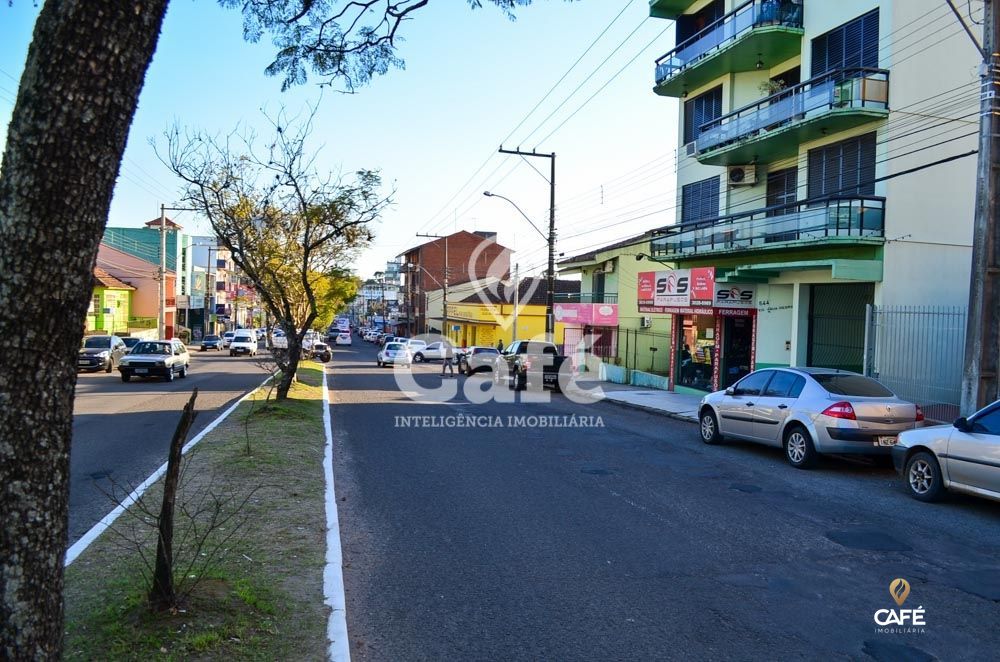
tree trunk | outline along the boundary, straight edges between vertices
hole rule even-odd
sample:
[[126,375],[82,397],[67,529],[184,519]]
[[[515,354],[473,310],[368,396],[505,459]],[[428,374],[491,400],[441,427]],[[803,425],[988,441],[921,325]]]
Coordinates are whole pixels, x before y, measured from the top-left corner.
[[198,392],[196,387],[184,408],[170,444],[166,474],[164,480],[163,494],[160,514],[158,520],[158,540],[155,566],[152,585],[149,595],[150,605],[155,609],[161,610],[176,606],[177,601],[173,581],[173,538],[175,505],[179,481],[182,450],[196,415],[194,407]]
[[295,380],[298,364],[301,359],[301,344],[295,336],[291,336],[288,341],[288,349],[285,360],[285,365],[279,366],[282,371],[280,380],[276,390],[276,400],[279,401],[287,399],[289,391]]
[[133,2],[94,2],[90,0],[48,0],[38,17],[8,132],[0,180],[0,357],[0,491],[0,659],[59,659],[63,633],[62,588],[67,532],[69,460],[77,352],[93,287],[93,270],[124,148],[148,65],[154,51],[168,0]]

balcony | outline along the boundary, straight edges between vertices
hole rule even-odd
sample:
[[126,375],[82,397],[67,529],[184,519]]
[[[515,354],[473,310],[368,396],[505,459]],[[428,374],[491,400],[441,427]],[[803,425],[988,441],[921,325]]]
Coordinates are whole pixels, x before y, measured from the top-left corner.
[[653,256],[688,257],[710,254],[780,249],[819,243],[828,244],[884,244],[884,222],[885,198],[869,196],[842,196],[775,206],[666,228],[664,236],[651,240],[650,251]]
[[661,18],[673,20],[682,14],[696,0],[650,0],[649,5],[649,15],[654,18]]
[[688,39],[656,61],[655,84],[654,91],[661,96],[682,97],[687,90],[693,90],[727,73],[756,70],[759,62],[776,63],[784,61],[800,53],[803,33],[802,4],[793,4],[790,0],[750,0]]
[[590,304],[599,303],[616,304],[618,301],[618,293],[554,293],[553,297],[554,303],[579,303]]
[[831,72],[769,96],[701,126],[695,145],[695,156],[700,163],[711,165],[726,165],[773,161],[796,156],[801,143],[884,119],[888,116],[889,72],[881,69],[855,68]]

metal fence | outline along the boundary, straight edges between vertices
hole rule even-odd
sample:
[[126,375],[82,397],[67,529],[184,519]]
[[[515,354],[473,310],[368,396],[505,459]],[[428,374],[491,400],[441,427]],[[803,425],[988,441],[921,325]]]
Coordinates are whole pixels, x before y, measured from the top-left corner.
[[636,370],[666,376],[669,372],[671,334],[662,332],[654,332],[649,329],[631,329],[616,327],[588,327],[584,329],[569,328],[564,332],[563,346],[564,353],[574,357],[575,364],[583,370],[586,363],[583,357],[584,351],[606,363],[622,367],[628,370]]
[[923,407],[928,418],[943,421],[953,420],[959,413],[965,346],[967,308],[961,307],[906,306],[884,307],[868,305],[866,309],[866,324],[864,362],[864,373],[879,380],[901,397],[919,404]]

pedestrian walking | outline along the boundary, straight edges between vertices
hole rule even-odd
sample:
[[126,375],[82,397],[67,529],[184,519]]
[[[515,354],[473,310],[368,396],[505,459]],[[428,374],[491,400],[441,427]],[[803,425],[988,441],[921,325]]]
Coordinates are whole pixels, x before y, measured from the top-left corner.
[[503,352],[504,346],[502,339],[498,339],[496,348],[499,352]]
[[441,377],[444,378],[446,367],[449,372],[451,377],[454,377],[454,369],[453,365],[454,353],[451,343],[445,340],[444,345],[444,357],[442,363]]

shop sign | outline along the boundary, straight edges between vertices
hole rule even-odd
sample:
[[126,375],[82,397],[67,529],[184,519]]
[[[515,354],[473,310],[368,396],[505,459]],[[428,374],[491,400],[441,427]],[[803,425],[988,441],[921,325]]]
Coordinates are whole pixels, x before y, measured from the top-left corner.
[[559,303],[554,306],[553,311],[556,321],[569,325],[582,326],[586,325],[605,326],[614,326],[618,324],[618,309],[617,304],[603,304]]
[[754,308],[754,304],[756,297],[756,285],[752,284],[719,284],[715,289],[714,306],[717,308],[739,308],[743,309]]
[[715,267],[702,267],[690,269],[690,304],[696,306],[702,305],[707,306],[713,305],[714,300],[715,280]]
[[679,306],[686,306],[690,304],[690,270],[668,270],[667,271],[645,272],[638,273],[637,291],[640,310],[646,312],[656,312],[645,308],[652,307]]

